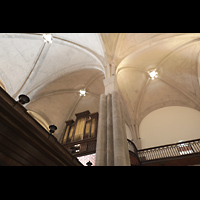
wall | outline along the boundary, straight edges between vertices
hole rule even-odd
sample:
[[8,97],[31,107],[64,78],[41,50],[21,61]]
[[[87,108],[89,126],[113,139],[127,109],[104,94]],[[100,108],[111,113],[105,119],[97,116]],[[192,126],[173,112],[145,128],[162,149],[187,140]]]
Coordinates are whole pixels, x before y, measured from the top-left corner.
[[200,112],[196,110],[190,108],[177,106],[170,106],[172,107],[167,107],[156,110],[151,113],[144,118],[140,125],[139,130],[140,135],[141,139],[141,145],[142,149],[147,148],[168,144],[175,143],[181,140],[189,140],[196,139],[200,138]]

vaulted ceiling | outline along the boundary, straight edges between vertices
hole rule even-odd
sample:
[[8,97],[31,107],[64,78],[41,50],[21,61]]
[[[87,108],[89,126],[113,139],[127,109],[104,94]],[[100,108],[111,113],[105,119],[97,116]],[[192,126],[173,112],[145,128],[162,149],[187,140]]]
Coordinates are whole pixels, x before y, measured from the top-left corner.
[[[200,110],[200,90],[199,86],[200,70],[200,59],[199,55],[200,49],[200,33],[87,33],[53,33],[53,43],[44,43],[42,33],[0,33],[0,78],[1,84],[11,96],[17,100],[20,94],[25,94],[29,96],[31,100],[25,107],[30,111],[37,113],[49,124],[55,124],[58,128],[55,134],[58,138],[62,134],[65,125],[65,121],[74,118],[74,114],[83,111],[88,110],[95,113],[99,108],[99,96],[104,92],[103,77],[106,76],[106,68],[110,65],[116,66],[116,76],[118,83],[125,105],[128,114],[126,120],[127,124],[139,124],[145,116],[156,109],[168,106],[184,106]],[[157,69],[158,75],[157,79],[151,80],[147,72],[151,69]],[[86,89],[86,96],[79,96],[79,89]]]
[[[1,33],[0,36],[0,78],[6,90],[11,96],[17,100],[20,94],[24,94],[28,95],[30,99],[30,103],[24,105],[31,113],[44,119],[47,124],[55,124],[58,128],[54,135],[59,137],[63,132],[65,125],[65,121],[70,119],[75,118],[75,113],[81,112],[86,110],[90,110],[90,112],[97,112],[99,105],[99,95],[104,92],[103,78],[104,74],[104,51],[100,34],[86,34],[76,33],[72,34],[62,33],[53,33],[53,43],[44,43],[42,33],[30,33],[26,34],[12,33],[7,34]],[[85,97],[79,95],[79,89],[85,89],[87,93]]]
[[[199,58],[200,46],[200,34],[163,33],[158,34],[154,33],[148,34],[123,34],[116,43],[119,48],[112,62],[116,63],[117,67],[116,72],[119,86],[124,98],[132,120],[135,124],[140,124],[141,120],[148,114],[153,111],[160,108],[170,106],[184,106],[200,110],[200,98],[199,77],[198,72],[200,57]],[[149,77],[147,72],[151,69],[156,69],[158,73],[158,77],[152,81]]]

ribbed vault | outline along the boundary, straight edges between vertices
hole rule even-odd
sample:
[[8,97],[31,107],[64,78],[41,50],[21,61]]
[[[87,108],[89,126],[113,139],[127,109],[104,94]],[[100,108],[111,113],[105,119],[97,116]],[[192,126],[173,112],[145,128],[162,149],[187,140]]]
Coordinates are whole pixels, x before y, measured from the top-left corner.
[[[53,43],[44,43],[42,33],[0,33],[0,83],[11,96],[17,100],[19,95],[23,93],[29,96],[31,100],[25,107],[32,112],[34,112],[43,117],[46,122],[57,125],[58,129],[55,134],[58,139],[62,134],[66,120],[73,118],[75,113],[87,110],[94,112],[98,111],[99,107],[99,97],[104,91],[103,77],[107,76],[107,70],[110,65],[115,66],[117,80],[120,93],[124,102],[124,108],[126,111],[126,122],[132,132],[135,129],[139,138],[138,127],[145,116],[157,109],[169,106],[183,106],[195,109],[200,111],[200,89],[199,91],[200,67],[200,33],[86,33],[52,33],[53,37]],[[151,81],[147,72],[151,69],[156,69],[158,73],[158,77]],[[85,89],[87,93],[84,98],[79,95],[79,89]]]

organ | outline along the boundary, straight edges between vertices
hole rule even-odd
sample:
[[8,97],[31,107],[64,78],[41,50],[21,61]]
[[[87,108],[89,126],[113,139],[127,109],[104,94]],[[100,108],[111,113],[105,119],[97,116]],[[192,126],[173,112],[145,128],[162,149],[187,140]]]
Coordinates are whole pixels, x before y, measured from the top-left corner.
[[77,157],[83,156],[85,155],[94,154],[96,151],[97,130],[98,124],[98,112],[92,113],[91,114],[89,110],[83,112],[75,114],[76,115],[76,119],[75,121],[72,119],[65,122],[66,124],[63,137],[61,142],[63,146],[64,147],[68,150],[72,152],[73,149],[73,154]]

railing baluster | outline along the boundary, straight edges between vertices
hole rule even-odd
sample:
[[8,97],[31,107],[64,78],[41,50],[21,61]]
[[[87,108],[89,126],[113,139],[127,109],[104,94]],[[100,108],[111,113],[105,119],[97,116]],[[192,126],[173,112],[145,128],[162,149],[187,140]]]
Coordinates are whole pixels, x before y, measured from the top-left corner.
[[170,148],[171,154],[171,156],[174,157],[175,155],[173,150],[174,148],[172,144]]
[[166,150],[166,153],[167,157],[166,155],[167,159],[169,157],[168,146],[167,146],[165,150]]
[[199,142],[195,142],[195,148],[196,152],[199,152]]
[[155,152],[153,148],[152,153],[152,159],[155,159]]
[[155,159],[159,159],[158,150],[159,149],[155,148]]
[[178,156],[182,155],[180,153],[180,147],[181,149],[180,145],[176,145],[177,150],[178,154],[177,156]]
[[199,141],[197,142],[198,152],[200,151],[200,145]]
[[157,159],[159,159],[159,149],[157,147],[156,150]]
[[147,161],[148,159],[147,151],[143,152],[145,153],[145,157]]
[[168,146],[167,150],[168,154],[168,157],[171,157],[172,156],[171,153],[170,147],[172,146]]
[[154,159],[154,151],[153,150],[149,150],[148,152],[150,156],[149,159],[152,160]]
[[173,157],[172,146],[169,146],[169,149],[170,157]]
[[152,160],[155,159],[155,151],[152,151]]
[[160,159],[160,148],[156,148],[156,151],[157,159]]
[[159,158],[160,158],[164,157],[162,156],[162,152],[160,151],[160,147],[158,150]]
[[166,147],[164,147],[163,149],[164,151],[164,155],[166,159],[167,156],[166,151]]
[[149,160],[151,160],[151,150],[148,150]]
[[166,158],[165,147],[163,147],[162,150],[162,154],[163,158]]
[[142,151],[142,157],[144,157],[146,159],[144,151]]
[[192,146],[193,153],[198,152],[195,147],[195,142],[194,142],[192,143],[191,144],[191,148]]
[[168,152],[169,156],[167,157],[172,157],[170,149],[171,146],[168,146]]
[[200,151],[199,148],[199,142],[196,142],[195,144],[195,148],[196,152],[199,152]]
[[175,145],[172,145],[172,151],[174,158],[176,156],[176,152]]
[[198,150],[197,143],[195,141],[192,145],[192,150],[193,148],[194,153],[199,152]]
[[147,160],[149,160],[149,150],[146,151]]
[[151,151],[152,150],[148,150],[149,160],[152,160],[151,156],[152,158]]
[[162,149],[163,148],[158,148],[158,153],[159,159],[163,158]]
[[178,156],[179,154],[177,148],[176,144],[175,146],[174,144],[173,149],[175,156]]
[[174,149],[173,144],[170,148],[171,152],[171,154],[174,158],[175,155],[173,149]]
[[153,160],[153,151],[150,151],[151,155],[151,160]]
[[148,160],[146,151],[144,151],[144,155],[146,160]]

